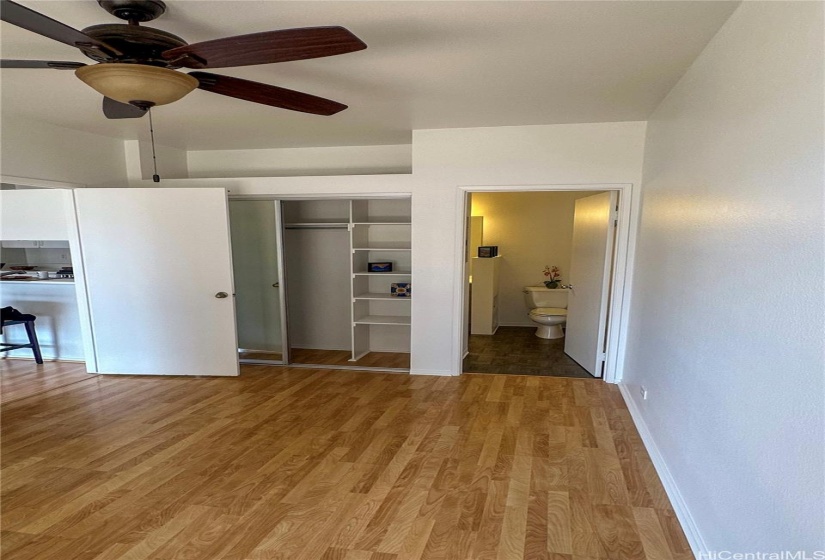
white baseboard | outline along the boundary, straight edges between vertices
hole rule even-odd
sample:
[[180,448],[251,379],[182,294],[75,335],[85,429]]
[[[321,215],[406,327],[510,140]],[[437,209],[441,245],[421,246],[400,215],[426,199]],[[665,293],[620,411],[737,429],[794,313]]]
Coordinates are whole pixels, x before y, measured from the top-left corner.
[[454,376],[455,374],[448,370],[440,370],[418,369],[411,369],[410,372],[411,375],[421,375],[444,376]]
[[634,401],[629,387],[619,381],[618,386],[645,447],[667,494],[676,515],[681,525],[695,558],[710,558],[710,551],[695,522],[678,488],[675,480],[669,470],[642,416],[641,412]]

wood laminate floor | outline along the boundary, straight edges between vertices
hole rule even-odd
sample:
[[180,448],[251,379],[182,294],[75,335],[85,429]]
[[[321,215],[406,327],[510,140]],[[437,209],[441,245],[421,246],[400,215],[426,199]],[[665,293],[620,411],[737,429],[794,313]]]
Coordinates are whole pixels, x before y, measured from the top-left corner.
[[49,362],[39,365],[32,360],[4,358],[0,360],[0,403],[5,403],[24,398],[67,385],[90,379],[90,374],[86,373],[85,363],[79,362]]
[[469,339],[468,354],[463,361],[463,372],[468,373],[487,373],[566,377],[594,379],[588,372],[564,352],[564,338],[556,339],[543,339],[535,336],[536,327],[499,327],[494,335],[470,335]]
[[691,556],[674,514],[616,387],[594,380],[488,375],[437,377],[250,365],[236,378],[98,376],[2,406],[2,556],[4,560],[143,559],[303,560],[500,559],[556,560],[637,559],[687,560]]

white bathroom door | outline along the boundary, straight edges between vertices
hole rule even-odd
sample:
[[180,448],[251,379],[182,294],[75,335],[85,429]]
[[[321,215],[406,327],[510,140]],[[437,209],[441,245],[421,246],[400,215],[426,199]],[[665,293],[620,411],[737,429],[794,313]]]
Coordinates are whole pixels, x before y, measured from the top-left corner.
[[75,203],[98,373],[219,376],[238,376],[238,363],[227,201],[226,190],[218,188],[84,188],[74,190]]
[[565,336],[565,353],[577,362],[591,374],[597,377],[602,376],[610,278],[615,232],[615,223],[618,192],[610,191],[576,200],[569,284],[568,311]]

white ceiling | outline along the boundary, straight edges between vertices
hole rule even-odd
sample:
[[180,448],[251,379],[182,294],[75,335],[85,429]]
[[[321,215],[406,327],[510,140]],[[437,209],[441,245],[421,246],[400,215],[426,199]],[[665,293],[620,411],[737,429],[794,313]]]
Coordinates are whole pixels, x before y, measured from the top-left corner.
[[[221,73],[303,91],[349,104],[349,109],[332,117],[307,115],[246,102],[197,90],[177,103],[153,109],[158,141],[187,149],[232,149],[409,143],[412,129],[645,120],[736,7],[738,2],[694,1],[365,1],[219,1],[167,0],[168,13],[149,24],[176,34],[191,42],[274,29],[323,25],[344,25],[368,44],[368,50],[322,59],[216,70]],[[19,114],[62,126],[127,139],[146,138],[146,119],[111,121],[102,116],[99,96],[68,71],[2,69],[2,115]],[[0,28],[2,58],[89,61],[77,50],[2,22]],[[98,23],[119,22],[91,0],[32,1],[20,0],[22,4],[79,29]]]

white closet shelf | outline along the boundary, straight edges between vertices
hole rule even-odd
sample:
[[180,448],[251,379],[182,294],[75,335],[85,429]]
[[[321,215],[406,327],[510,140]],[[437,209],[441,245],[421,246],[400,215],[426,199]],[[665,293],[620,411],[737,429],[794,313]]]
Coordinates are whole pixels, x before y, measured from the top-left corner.
[[284,228],[314,228],[335,227],[346,228],[349,226],[349,222],[345,221],[309,221],[305,222],[294,222],[284,223]]
[[411,325],[411,320],[410,316],[396,316],[374,315],[368,315],[359,318],[354,321],[354,324],[367,324],[390,325]]
[[404,271],[382,272],[367,272],[354,272],[352,276],[411,276],[411,271]]
[[369,247],[354,247],[352,251],[411,251],[411,247],[409,245],[405,246],[396,246],[388,244],[382,244],[380,245],[376,245]]
[[402,297],[394,296],[390,294],[386,293],[363,293],[355,296],[353,299],[358,300],[378,300],[401,301],[410,301],[412,296]]
[[369,221],[353,221],[354,225],[362,226],[383,225],[411,225],[411,221],[410,218],[376,218]]

